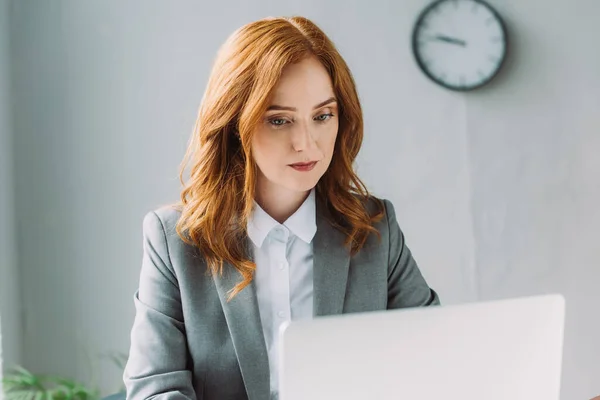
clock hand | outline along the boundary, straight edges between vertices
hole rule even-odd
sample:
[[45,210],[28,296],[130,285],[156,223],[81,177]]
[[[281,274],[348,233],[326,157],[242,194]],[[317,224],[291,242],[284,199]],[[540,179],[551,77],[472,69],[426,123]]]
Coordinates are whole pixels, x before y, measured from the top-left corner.
[[433,38],[435,39],[447,43],[459,45],[463,47],[466,47],[467,43],[463,40],[454,38],[447,36],[438,34]]

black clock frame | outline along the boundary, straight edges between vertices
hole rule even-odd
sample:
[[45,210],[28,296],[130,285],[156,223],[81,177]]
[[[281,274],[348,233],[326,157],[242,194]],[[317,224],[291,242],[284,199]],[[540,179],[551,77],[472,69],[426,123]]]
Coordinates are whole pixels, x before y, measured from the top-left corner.
[[414,25],[411,39],[413,55],[421,71],[431,80],[437,84],[445,88],[453,91],[464,92],[471,91],[482,87],[486,85],[496,77],[505,63],[507,57],[509,44],[508,33],[505,22],[498,12],[489,4],[483,0],[470,0],[488,9],[494,17],[498,20],[505,42],[504,50],[502,54],[500,62],[493,73],[487,78],[476,85],[466,86],[467,85],[457,86],[449,85],[439,79],[428,71],[422,59],[420,58],[417,50],[418,46],[418,40],[417,33],[423,22],[424,18],[428,15],[430,11],[443,3],[457,0],[435,0],[424,8],[418,16]]

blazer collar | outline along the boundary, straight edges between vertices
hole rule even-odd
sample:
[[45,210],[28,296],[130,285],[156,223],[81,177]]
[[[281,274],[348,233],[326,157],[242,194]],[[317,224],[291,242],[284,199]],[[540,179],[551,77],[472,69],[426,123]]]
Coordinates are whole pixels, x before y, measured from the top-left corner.
[[[270,397],[270,382],[268,356],[261,323],[254,281],[228,303],[227,298],[228,292],[242,279],[230,263],[225,263],[222,275],[215,275],[214,279],[235,350],[249,400],[262,400]],[[327,210],[317,200],[316,204],[317,230],[313,240],[313,315],[318,316],[342,314],[347,283],[350,258],[350,253],[344,244],[345,238],[344,234],[335,229],[327,219]],[[251,243],[249,237],[247,241],[248,255],[252,259]]]
[[[230,263],[225,262],[222,275],[217,274],[213,276],[229,330],[248,397],[248,400],[261,400],[270,398],[270,379],[268,355],[263,333],[254,281],[228,302],[228,293],[234,286],[240,282],[241,276]],[[251,256],[252,252],[247,252]]]
[[344,243],[346,238],[344,234],[333,227],[327,219],[330,215],[324,205],[318,200],[317,205],[317,231],[313,241],[313,315],[318,316],[342,314],[346,291],[350,259],[350,252]]

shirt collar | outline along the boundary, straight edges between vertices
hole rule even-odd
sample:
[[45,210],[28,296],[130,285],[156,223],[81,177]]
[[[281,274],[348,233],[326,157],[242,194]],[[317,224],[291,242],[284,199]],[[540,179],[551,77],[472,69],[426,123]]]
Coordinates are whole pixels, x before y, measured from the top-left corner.
[[[288,218],[283,224],[286,227],[295,235],[305,242],[310,243],[316,233],[316,216],[315,189],[313,188],[306,199],[295,213]],[[259,203],[254,202],[254,209],[248,221],[247,231],[249,237],[256,246],[260,248],[271,230],[280,224],[276,221],[257,204]]]
[[296,212],[285,221],[284,225],[294,233],[298,237],[306,243],[310,243],[316,233],[317,228],[316,223],[315,189],[313,188],[307,198]]

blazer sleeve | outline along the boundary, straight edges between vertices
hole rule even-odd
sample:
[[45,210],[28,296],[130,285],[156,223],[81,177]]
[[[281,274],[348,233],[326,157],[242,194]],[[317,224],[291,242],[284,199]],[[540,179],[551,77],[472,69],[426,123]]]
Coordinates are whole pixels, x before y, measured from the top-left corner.
[[192,372],[187,369],[189,356],[179,288],[177,279],[170,261],[164,227],[156,213],[150,212],[145,216],[143,224],[143,258],[139,286],[134,298],[136,312],[131,334],[130,352],[123,376],[128,399],[136,400],[151,399],[173,400],[178,399],[195,399],[196,395],[192,385]]
[[394,208],[390,201],[384,200],[389,231],[388,289],[388,309],[439,305],[440,301],[436,292],[430,288],[420,271],[409,249],[406,244],[404,236],[397,222]]

